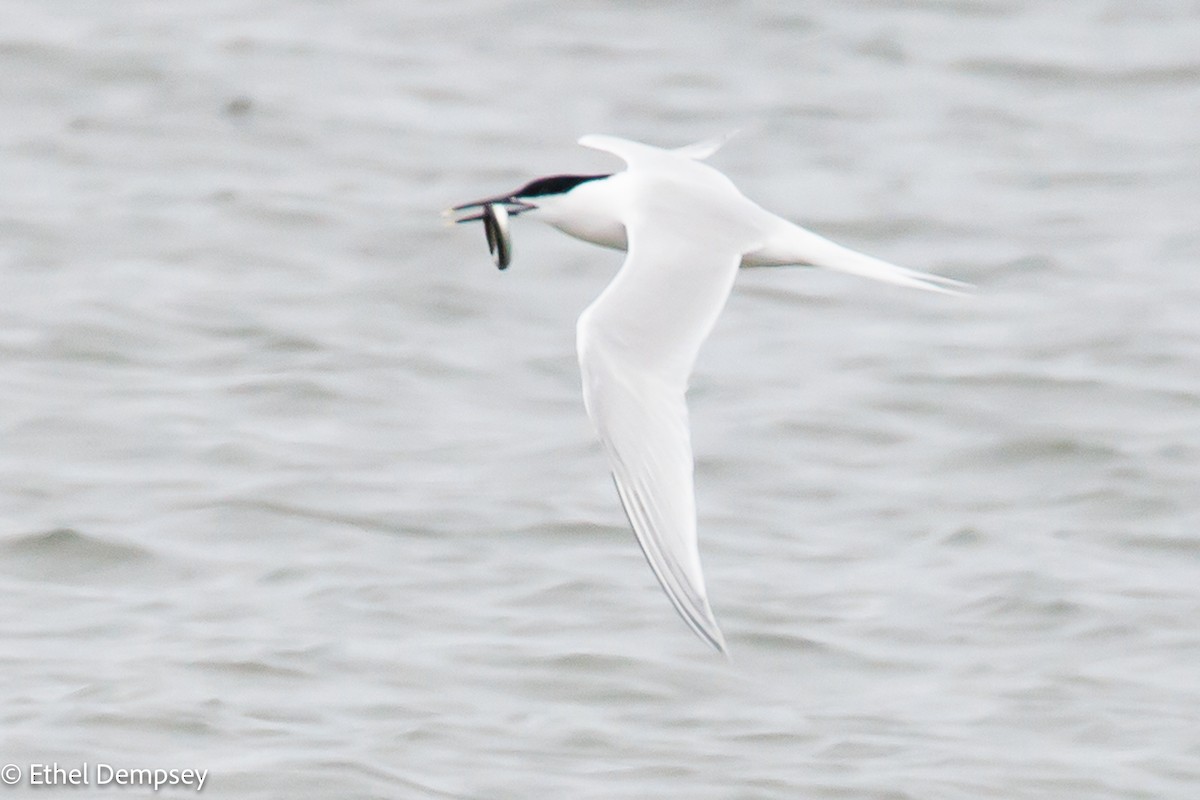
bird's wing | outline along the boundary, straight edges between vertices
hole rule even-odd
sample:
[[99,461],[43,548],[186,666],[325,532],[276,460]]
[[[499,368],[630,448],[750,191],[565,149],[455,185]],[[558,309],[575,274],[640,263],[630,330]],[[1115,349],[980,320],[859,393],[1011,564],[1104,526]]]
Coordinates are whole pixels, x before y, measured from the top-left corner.
[[724,641],[707,599],[698,551],[693,483],[693,462],[683,389],[659,384],[646,376],[628,376],[626,364],[594,351],[582,358],[586,405],[606,451],[620,500],[649,565],[680,616],[699,636],[724,653]]
[[650,159],[660,159],[664,156],[680,156],[691,160],[702,161],[713,155],[730,139],[737,134],[735,129],[724,135],[710,138],[672,149],[664,149],[614,136],[599,134],[585,135],[578,140],[579,144],[586,147],[612,153],[626,161],[630,166],[641,165]]
[[[623,160],[632,168],[644,168],[680,160],[691,158],[688,154],[604,134],[590,134],[579,138],[578,143],[582,146],[614,154]],[[701,147],[707,143],[702,142],[688,147]]]
[[724,135],[707,139],[674,149],[674,152],[695,160],[705,160],[714,154],[730,139],[737,134],[738,130],[733,130]]
[[618,275],[579,319],[578,342],[585,406],[607,454],[622,504],[651,568],[678,612],[697,634],[723,653],[724,641],[708,603],[698,551],[693,480],[693,465],[685,392],[697,352],[711,330],[728,297],[740,260],[740,246],[732,235],[697,236],[670,196],[669,187],[657,187],[649,203],[634,202],[626,224],[629,240],[628,256]]

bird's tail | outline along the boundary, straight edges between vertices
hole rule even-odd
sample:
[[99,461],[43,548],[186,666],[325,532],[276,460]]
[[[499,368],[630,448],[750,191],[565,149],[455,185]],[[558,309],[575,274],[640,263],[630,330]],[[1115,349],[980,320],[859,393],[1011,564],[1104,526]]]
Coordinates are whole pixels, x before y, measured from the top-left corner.
[[901,267],[849,249],[802,228],[789,224],[786,230],[782,231],[757,252],[747,254],[743,261],[747,266],[764,265],[807,265],[858,276],[896,285],[955,295],[967,294],[971,287],[967,283],[929,273]]

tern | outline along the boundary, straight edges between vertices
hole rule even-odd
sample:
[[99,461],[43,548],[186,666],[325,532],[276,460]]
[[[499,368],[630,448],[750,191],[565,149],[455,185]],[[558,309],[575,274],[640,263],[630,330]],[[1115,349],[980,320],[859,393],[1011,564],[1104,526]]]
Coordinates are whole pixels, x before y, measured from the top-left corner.
[[446,213],[468,212],[455,222],[482,220],[497,267],[506,268],[511,257],[508,217],[520,215],[541,220],[580,240],[628,252],[616,276],[577,320],[577,352],[581,370],[584,405],[608,459],[620,501],[652,571],[680,616],[699,637],[723,654],[727,647],[709,604],[699,556],[694,488],[694,467],[685,394],[697,355],[726,303],[740,267],[797,265],[818,267],[904,286],[951,294],[962,293],[965,283],[893,265],[841,246],[761,208],[738,191],[728,177],[703,162],[730,137],[712,139],[670,150],[607,135],[586,135],[578,144],[615,155],[626,163],[626,171],[604,174],[546,176],[512,192],[457,206]]

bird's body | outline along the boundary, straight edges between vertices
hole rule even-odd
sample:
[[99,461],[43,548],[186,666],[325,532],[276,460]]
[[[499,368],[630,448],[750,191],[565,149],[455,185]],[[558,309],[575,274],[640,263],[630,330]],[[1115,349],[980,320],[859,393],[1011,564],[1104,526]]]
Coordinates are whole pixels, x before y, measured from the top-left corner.
[[797,265],[818,266],[933,291],[954,292],[958,282],[898,267],[841,247],[761,208],[741,194],[727,177],[703,162],[724,140],[707,141],[675,150],[666,150],[614,137],[594,135],[581,138],[582,145],[613,153],[627,162],[628,170],[611,175],[554,177],[535,181],[512,194],[460,206],[456,210],[500,204],[546,222],[576,238],[629,253],[616,277],[579,318],[576,334],[585,406],[607,455],[621,502],[650,566],[683,619],[701,637],[723,653],[724,640],[709,607],[698,553],[692,458],[685,392],[696,357],[727,301],[739,267]]

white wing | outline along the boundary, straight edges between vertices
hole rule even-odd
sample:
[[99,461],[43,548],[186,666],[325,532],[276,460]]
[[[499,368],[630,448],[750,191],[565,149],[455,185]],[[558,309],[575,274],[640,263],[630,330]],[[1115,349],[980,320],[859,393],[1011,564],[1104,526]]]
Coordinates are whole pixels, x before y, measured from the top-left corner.
[[[744,199],[725,175],[703,166],[704,180],[708,185],[723,184],[743,203],[727,202],[720,210],[720,215],[740,214],[742,223],[757,226],[761,240],[747,245],[743,260],[743,266],[775,266],[804,264],[907,287],[948,294],[963,294],[970,286],[957,280],[898,266],[844,247],[775,215]],[[734,134],[703,141],[673,150],[666,150],[613,136],[593,134],[578,139],[581,145],[615,154],[628,163],[631,169],[679,171],[681,161],[706,159]],[[708,235],[708,227],[692,225],[695,235]],[[695,170],[695,177],[699,178],[702,172]]]
[[650,566],[677,610],[695,632],[724,653],[724,641],[708,604],[698,551],[691,448],[685,394],[696,356],[725,304],[744,255],[761,265],[811,263],[886,281],[953,292],[954,283],[896,267],[843,249],[779,218],[745,199],[724,175],[699,162],[721,144],[709,140],[672,151],[601,134],[580,138],[581,145],[616,154],[630,167],[605,181],[610,207],[618,208],[627,235],[628,255],[616,277],[578,320],[578,345],[585,405],[608,457],[621,501]]
[[730,139],[739,132],[735,130],[724,135],[707,139],[674,149],[674,152],[695,160],[705,160],[715,153]]
[[583,146],[615,154],[631,165],[646,158],[664,154],[673,154],[697,161],[703,161],[717,152],[723,145],[737,134],[737,129],[723,135],[706,139],[684,146],[668,150],[614,136],[601,134],[592,134],[581,137],[577,142]]
[[[636,163],[657,161],[655,174],[648,177],[629,172],[628,257],[615,279],[578,320],[578,346],[585,404],[610,462],[620,499],[648,562],[676,609],[697,634],[724,653],[724,641],[708,604],[698,551],[692,458],[685,393],[698,350],[710,332],[727,299],[738,269],[747,234],[728,222],[725,229],[707,223],[718,214],[711,205],[719,201],[705,169],[681,155],[618,140],[612,150]],[[657,171],[669,167],[669,175]]]
[[601,134],[590,134],[579,138],[578,143],[583,146],[617,155],[633,169],[660,166],[664,164],[678,164],[681,160],[699,161],[715,153],[728,137],[706,140],[672,150],[665,149],[614,136]]

